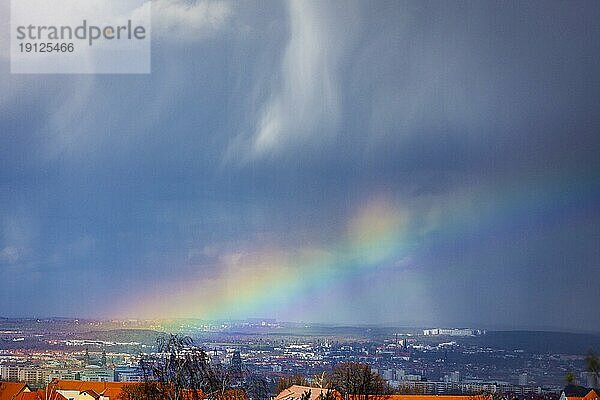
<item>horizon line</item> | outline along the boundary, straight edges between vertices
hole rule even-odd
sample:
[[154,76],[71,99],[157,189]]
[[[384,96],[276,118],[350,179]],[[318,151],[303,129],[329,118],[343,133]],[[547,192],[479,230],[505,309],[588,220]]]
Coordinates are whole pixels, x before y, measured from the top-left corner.
[[50,321],[55,320],[97,322],[113,322],[117,321],[142,322],[192,321],[204,323],[240,323],[252,321],[272,321],[279,324],[288,324],[320,326],[334,328],[354,328],[401,329],[412,329],[416,330],[437,328],[454,329],[466,329],[483,330],[491,332],[538,332],[600,335],[600,331],[576,329],[567,329],[562,327],[550,326],[513,326],[499,325],[495,326],[485,325],[448,324],[438,323],[440,324],[422,322],[404,323],[359,323],[337,322],[299,321],[285,321],[270,317],[249,317],[242,319],[204,319],[196,317],[177,317],[167,318],[163,317],[147,318],[121,317],[116,318],[104,317],[78,317],[56,316],[6,316],[0,315],[0,320]]

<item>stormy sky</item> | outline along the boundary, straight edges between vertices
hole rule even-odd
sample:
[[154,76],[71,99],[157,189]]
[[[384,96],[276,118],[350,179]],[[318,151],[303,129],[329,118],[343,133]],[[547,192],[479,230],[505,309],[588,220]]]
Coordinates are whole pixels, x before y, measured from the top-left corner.
[[11,75],[8,54],[9,0],[0,1],[0,316],[275,318],[282,320],[358,324],[461,326],[599,331],[600,223],[600,4],[593,1],[549,2],[306,1],[264,2],[157,0],[153,3],[151,75]]

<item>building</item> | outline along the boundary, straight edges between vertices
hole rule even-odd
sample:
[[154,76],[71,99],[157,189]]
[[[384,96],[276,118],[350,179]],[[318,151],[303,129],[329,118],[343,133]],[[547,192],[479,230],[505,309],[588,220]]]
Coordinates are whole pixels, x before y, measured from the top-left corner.
[[453,328],[435,328],[431,329],[427,329],[423,330],[423,336],[458,336],[462,337],[466,336],[483,335],[487,332],[484,330],[463,328],[459,329]]
[[390,380],[394,380],[395,376],[395,371],[392,369],[387,369],[380,371],[381,377],[385,380],[389,381]]
[[568,385],[563,391],[560,396],[559,400],[600,400],[600,396],[595,390],[573,385]]
[[18,382],[22,382],[35,387],[40,387],[44,386],[47,380],[47,371],[38,367],[29,366],[25,367],[19,366],[10,366],[4,365],[0,367],[0,379],[5,381]]
[[19,394],[32,391],[29,388],[25,383],[15,382],[0,382],[0,400],[12,400]]
[[144,382],[144,373],[141,368],[131,367],[117,367],[114,372],[115,376],[115,381],[122,382]]
[[78,370],[56,369],[48,371],[46,378],[46,384],[54,380],[80,380],[80,371]]
[[455,383],[461,382],[460,381],[460,372],[458,371],[454,371],[449,374],[449,381]]
[[[119,400],[123,391],[126,386],[132,387],[141,383],[113,382],[95,382],[67,380],[53,380],[48,386],[48,391],[62,395],[67,400]],[[248,400],[244,391],[240,390],[227,390],[223,395],[218,397],[221,400]],[[191,389],[183,392],[183,399],[206,398],[205,394],[199,389],[195,394]],[[43,400],[62,400],[60,399],[40,399]],[[25,400],[35,400],[33,399],[22,399]]]
[[[327,393],[329,389],[318,388],[298,385],[294,385],[284,390],[276,396],[275,400],[300,400],[305,393],[310,392],[309,400],[317,400],[321,397],[324,397]],[[332,390],[331,393],[333,393],[334,397],[339,400],[343,400],[341,395],[337,390]]]
[[13,400],[69,400],[60,394],[54,391],[47,391],[43,389],[38,389],[37,391],[23,392],[15,396]]
[[272,365],[272,372],[277,373],[281,373],[282,371],[282,366],[277,364],[273,364],[275,365]]
[[19,368],[18,373],[18,381],[26,383],[35,387],[43,387],[46,383],[47,371],[43,369],[36,367],[29,367],[27,368]]
[[80,371],[80,381],[99,382],[115,382],[115,377],[114,379],[115,374],[113,370],[111,369],[102,368],[98,367],[89,366],[84,370]]
[[72,380],[53,380],[48,386],[49,390],[60,394],[69,400],[114,400],[118,399],[125,385],[136,385],[136,383],[104,382],[76,381]]
[[15,382],[19,380],[19,367],[17,366],[13,366],[4,365],[0,366],[0,378],[5,381],[10,381]]
[[232,356],[230,365],[231,371],[234,374],[241,374],[242,370],[242,362],[241,355],[239,350],[235,350]]
[[526,386],[528,383],[528,377],[527,373],[521,373],[519,376],[519,386]]
[[537,394],[541,394],[542,391],[540,387],[522,386],[490,382],[460,382],[416,381],[404,380],[400,381],[389,382],[393,386],[404,391],[415,393],[432,394],[443,395],[447,393],[489,393],[493,394],[500,393],[512,393],[516,395]]

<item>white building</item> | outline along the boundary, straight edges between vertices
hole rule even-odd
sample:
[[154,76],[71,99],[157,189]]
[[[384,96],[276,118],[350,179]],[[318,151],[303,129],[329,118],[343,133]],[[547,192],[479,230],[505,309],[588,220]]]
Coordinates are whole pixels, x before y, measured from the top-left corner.
[[18,381],[18,377],[19,367],[15,366],[11,366],[3,365],[1,366],[0,367],[0,377],[5,381]]
[[105,369],[98,367],[95,368],[89,367],[80,372],[80,380],[90,382],[115,382],[114,375],[114,371],[111,369]]
[[527,373],[521,373],[519,376],[519,386],[526,386],[528,383],[528,377]]
[[42,369],[38,367],[30,367],[28,368],[19,368],[18,373],[18,379],[20,382],[24,382],[30,385],[42,387],[46,384],[47,371]]
[[449,374],[449,381],[455,383],[461,382],[460,381],[460,372],[458,371],[454,371]]
[[458,329],[454,328],[435,328],[431,329],[427,329],[423,330],[423,336],[456,336],[460,337],[480,335],[484,335],[486,332],[485,330],[462,328]]

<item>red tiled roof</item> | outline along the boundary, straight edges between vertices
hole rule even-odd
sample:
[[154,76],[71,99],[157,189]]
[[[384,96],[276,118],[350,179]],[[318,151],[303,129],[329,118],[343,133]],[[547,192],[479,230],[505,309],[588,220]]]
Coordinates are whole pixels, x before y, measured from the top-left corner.
[[36,390],[38,391],[32,392],[23,392],[15,396],[12,400],[68,400],[63,396],[56,392],[47,392],[41,389]]
[[[294,385],[280,392],[274,400],[296,400],[300,399],[305,392],[310,391],[310,400],[317,400],[321,393],[324,397],[328,390],[329,389],[318,388],[298,385]],[[334,390],[333,391],[334,395],[336,398],[341,400],[342,397],[340,393]]]
[[[71,380],[55,380],[48,386],[53,390],[77,391],[80,393],[86,392],[96,399],[100,396],[111,398],[111,400],[119,398],[125,387],[130,387],[145,384],[141,382],[94,382]],[[193,399],[198,398],[202,399],[206,397],[202,390],[198,390],[196,398],[193,395],[193,391],[188,390],[183,393],[185,399]],[[236,392],[226,391],[223,400],[246,400],[238,395],[240,394]]]
[[142,383],[130,382],[94,382],[70,380],[55,380],[48,386],[53,390],[63,390],[83,392],[87,392],[97,399],[98,395],[108,397],[111,399],[117,399],[125,386],[138,385]]
[[93,390],[91,389],[88,390],[85,390],[81,393],[86,393],[91,396],[95,399],[97,399],[101,396]]
[[[600,398],[600,396],[592,388],[583,398],[583,399],[588,400],[599,400]],[[569,399],[571,399],[570,396]]]
[[57,392],[51,389],[47,390],[43,389],[38,389],[36,393],[37,393],[39,399],[42,400],[67,400],[64,396]]
[[[70,380],[56,380],[52,381],[48,387],[53,392],[62,390],[67,391],[76,391],[80,393],[86,392],[95,398],[102,396],[112,399],[118,399],[125,387],[130,387],[145,384],[141,382],[94,382]],[[225,391],[222,395],[216,396],[220,400],[247,400],[246,393],[242,390],[232,390]],[[184,399],[192,400],[196,398],[203,399],[207,397],[202,390],[197,390],[195,397],[193,390],[187,390],[183,392]],[[63,398],[49,399],[47,400],[67,400]],[[25,400],[35,400],[33,399],[22,399]],[[46,400],[44,397],[40,400]]]
[[16,400],[39,400],[36,392],[22,392],[14,397],[13,399]]
[[17,382],[0,382],[0,400],[13,400],[15,396],[22,392],[30,391],[25,383]]

